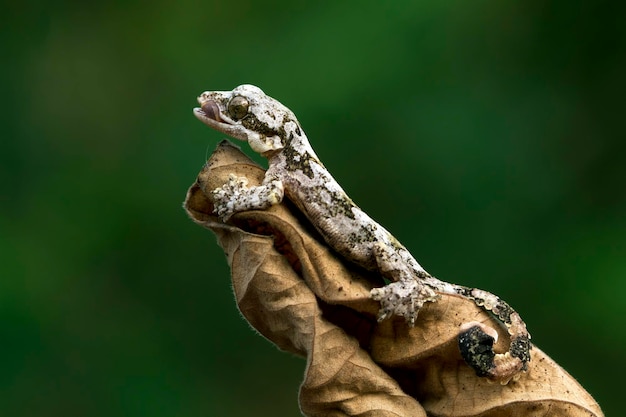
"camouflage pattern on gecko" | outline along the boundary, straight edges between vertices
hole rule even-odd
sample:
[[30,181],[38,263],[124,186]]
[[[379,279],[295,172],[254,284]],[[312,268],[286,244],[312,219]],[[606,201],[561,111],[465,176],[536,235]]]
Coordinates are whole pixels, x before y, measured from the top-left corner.
[[267,158],[269,166],[261,186],[248,187],[246,178],[231,176],[227,184],[213,191],[216,213],[223,222],[235,213],[252,209],[262,210],[281,202],[285,195],[301,210],[332,248],[348,260],[369,270],[377,271],[392,283],[371,290],[371,298],[380,302],[379,322],[395,314],[404,317],[410,326],[414,325],[419,310],[426,302],[435,302],[443,293],[469,299],[492,314],[507,327],[511,340],[508,352],[497,354],[492,349],[498,335],[496,330],[481,323],[471,322],[461,326],[458,341],[462,357],[478,374],[505,384],[525,370],[530,359],[530,336],[519,314],[497,296],[482,290],[460,286],[439,280],[427,273],[405,247],[384,228],[372,219],[353,202],[324,166],[315,153],[294,114],[286,107],[254,85],[242,85],[231,91],[203,92],[198,99],[200,107],[194,109],[195,116],[205,124],[236,139],[248,142],[252,149]]

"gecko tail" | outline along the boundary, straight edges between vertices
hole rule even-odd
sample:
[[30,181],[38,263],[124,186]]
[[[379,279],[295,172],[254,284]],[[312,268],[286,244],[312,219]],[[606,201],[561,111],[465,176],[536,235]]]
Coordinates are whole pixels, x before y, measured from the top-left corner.
[[496,353],[492,348],[498,337],[498,330],[484,324],[476,322],[464,323],[457,339],[461,355],[467,364],[475,370],[476,374],[504,384],[519,377],[522,372],[527,370],[527,365],[530,360],[531,338],[521,317],[510,305],[493,294],[483,290],[447,283],[425,274],[420,279],[400,280],[379,288],[371,290],[371,298],[381,303],[378,321],[394,315],[404,316],[410,327],[414,325],[419,309],[427,302],[436,302],[442,293],[471,300],[478,306],[492,315],[506,327],[510,339],[509,350],[504,353]]
[[505,386],[511,380],[517,380],[523,371],[527,371],[527,364],[530,359],[529,351],[531,347],[528,338],[521,337],[511,340],[510,350],[506,353],[496,354],[493,350],[494,338],[490,333],[494,330],[480,323],[476,324],[468,328],[459,335],[458,340],[459,349],[462,357],[469,366],[473,368],[477,376],[486,377]]
[[471,299],[477,305],[495,316],[506,327],[510,337],[509,351],[502,353],[495,353],[492,346],[497,340],[497,330],[478,322],[465,323],[462,327],[458,339],[459,348],[464,361],[475,370],[476,374],[504,384],[519,377],[520,373],[527,370],[527,365],[531,358],[530,353],[532,346],[530,342],[531,337],[527,330],[526,326],[520,316],[510,305],[493,294],[483,290],[455,285],[452,292],[463,297]]

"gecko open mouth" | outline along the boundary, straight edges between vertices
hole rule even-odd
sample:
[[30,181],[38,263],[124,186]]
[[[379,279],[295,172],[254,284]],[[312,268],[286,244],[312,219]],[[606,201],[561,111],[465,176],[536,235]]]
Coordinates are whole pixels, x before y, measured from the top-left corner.
[[226,134],[236,139],[247,141],[248,139],[247,133],[245,129],[229,117],[229,115],[222,112],[219,99],[217,100],[208,97],[208,96],[204,94],[197,98],[200,107],[195,107],[193,110],[194,115],[203,123],[222,133]]
[[201,109],[205,116],[213,120],[219,122],[223,122],[220,116],[220,112],[219,107],[215,101],[211,100],[208,100],[201,104]]

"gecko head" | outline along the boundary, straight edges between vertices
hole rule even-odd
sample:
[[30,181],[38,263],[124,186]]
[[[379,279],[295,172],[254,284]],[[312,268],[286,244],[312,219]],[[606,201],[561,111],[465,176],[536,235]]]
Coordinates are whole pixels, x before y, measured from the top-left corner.
[[276,100],[268,96],[258,87],[246,84],[237,87],[231,91],[205,91],[198,98],[199,108],[194,108],[194,114],[199,120],[216,130],[237,139],[247,141],[253,150],[261,154],[279,150],[283,148],[288,140],[292,138],[294,133],[300,134],[301,130],[294,114],[286,107]]

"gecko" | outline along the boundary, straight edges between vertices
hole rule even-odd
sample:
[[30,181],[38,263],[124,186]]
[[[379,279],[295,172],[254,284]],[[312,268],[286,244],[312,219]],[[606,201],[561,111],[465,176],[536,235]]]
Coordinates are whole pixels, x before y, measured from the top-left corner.
[[506,328],[510,336],[510,345],[507,353],[496,353],[492,350],[499,333],[493,328],[478,322],[465,323],[459,328],[458,345],[462,358],[478,375],[505,384],[525,371],[530,360],[530,336],[520,315],[496,295],[476,288],[471,288],[442,281],[427,273],[406,248],[388,231],[369,216],[354,203],[318,158],[294,113],[289,109],[254,85],[243,84],[230,91],[205,91],[197,99],[200,106],[192,110],[197,119],[212,128],[231,137],[248,143],[251,149],[268,160],[268,168],[261,186],[248,186],[247,178],[230,175],[227,183],[213,191],[215,211],[221,221],[225,222],[236,213],[249,210],[263,210],[280,203],[285,196],[300,210],[319,232],[329,246],[348,260],[368,270],[378,272],[389,284],[371,290],[370,298],[380,303],[378,322],[395,315],[402,316],[410,327],[414,326],[420,308],[426,303],[435,302],[444,294],[466,298],[495,316]]

